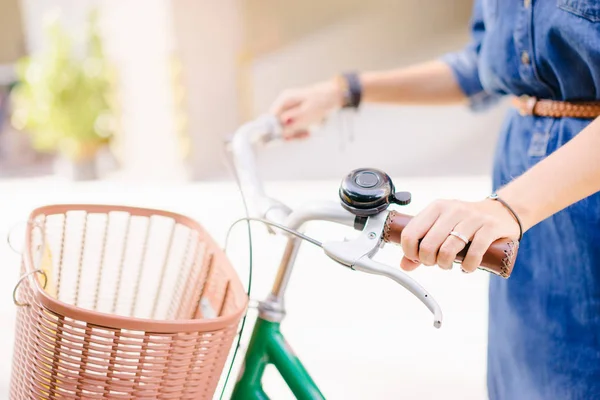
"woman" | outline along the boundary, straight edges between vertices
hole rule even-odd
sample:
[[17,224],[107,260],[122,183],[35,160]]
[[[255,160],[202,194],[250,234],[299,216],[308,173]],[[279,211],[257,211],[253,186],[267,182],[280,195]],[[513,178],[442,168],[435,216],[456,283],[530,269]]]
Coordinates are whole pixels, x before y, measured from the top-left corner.
[[475,270],[488,246],[496,239],[506,237],[518,240],[524,231],[516,264],[510,280],[492,276],[489,293],[488,390],[490,399],[562,399],[600,399],[600,193],[600,74],[600,2],[591,0],[519,1],[477,0],[472,19],[472,42],[464,49],[431,62],[399,70],[348,75],[309,87],[285,91],[273,105],[272,111],[279,116],[289,137],[300,136],[307,126],[320,120],[333,110],[345,106],[356,107],[362,102],[383,102],[401,104],[450,104],[467,101],[474,110],[489,106],[502,96],[512,95],[516,106],[508,112],[497,146],[493,178],[495,195],[477,202],[450,200],[436,201],[416,216],[403,233],[401,268],[410,271],[421,265],[451,268],[456,254],[469,242],[470,248],[461,268],[469,273]]

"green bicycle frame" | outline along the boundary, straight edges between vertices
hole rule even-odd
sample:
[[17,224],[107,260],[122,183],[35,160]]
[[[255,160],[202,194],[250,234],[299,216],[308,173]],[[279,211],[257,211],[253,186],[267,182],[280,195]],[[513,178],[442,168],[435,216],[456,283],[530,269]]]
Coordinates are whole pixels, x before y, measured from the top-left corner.
[[303,400],[324,399],[324,397],[300,361],[295,355],[285,340],[280,330],[280,323],[268,321],[259,317],[256,323],[245,358],[242,373],[234,389],[231,400],[267,400],[268,398],[262,387],[262,378],[267,365],[272,364],[278,371],[297,399]]

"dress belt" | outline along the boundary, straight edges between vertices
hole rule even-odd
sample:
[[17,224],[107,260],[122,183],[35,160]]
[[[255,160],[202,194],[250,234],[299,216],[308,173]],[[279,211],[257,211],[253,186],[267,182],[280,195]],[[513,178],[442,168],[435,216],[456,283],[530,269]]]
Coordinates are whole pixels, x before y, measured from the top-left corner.
[[544,99],[539,99],[529,96],[513,97],[513,104],[519,111],[521,115],[533,115],[537,116],[558,118],[563,117],[571,118],[592,119],[600,116],[600,101],[578,102],[559,101]]

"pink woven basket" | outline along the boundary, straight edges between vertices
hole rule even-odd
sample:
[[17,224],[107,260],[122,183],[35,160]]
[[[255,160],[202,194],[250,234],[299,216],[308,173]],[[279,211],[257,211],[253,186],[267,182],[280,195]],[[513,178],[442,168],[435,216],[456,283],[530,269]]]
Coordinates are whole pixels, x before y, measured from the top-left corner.
[[240,321],[249,301],[244,288],[226,256],[202,227],[190,218],[163,211],[117,206],[77,205],[59,205],[40,208],[31,214],[26,235],[22,266],[23,277],[15,290],[15,301],[18,305],[16,335],[10,391],[11,399],[212,399]]

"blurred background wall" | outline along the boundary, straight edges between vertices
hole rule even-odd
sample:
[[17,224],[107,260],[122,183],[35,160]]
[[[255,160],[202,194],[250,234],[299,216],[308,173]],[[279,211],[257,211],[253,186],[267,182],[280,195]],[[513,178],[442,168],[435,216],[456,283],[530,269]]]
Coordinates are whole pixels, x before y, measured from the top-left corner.
[[[121,132],[114,147],[124,175],[137,178],[186,179],[220,179],[229,177],[222,155],[222,142],[239,124],[264,112],[282,89],[326,79],[339,71],[393,68],[437,57],[445,52],[460,49],[468,40],[468,24],[473,0],[374,0],[367,2],[355,0],[143,0],[19,0],[22,15],[18,15],[17,0],[0,0],[3,18],[11,20],[1,28],[13,30],[1,39],[0,56],[18,53],[24,42],[29,53],[34,54],[44,47],[43,20],[48,13],[58,9],[68,27],[76,34],[80,31],[87,11],[94,6],[100,8],[106,49],[118,72]],[[260,157],[262,175],[268,179],[292,178],[303,179],[339,177],[352,168],[366,165],[383,168],[393,175],[431,175],[484,174],[490,170],[492,150],[504,107],[476,115],[461,106],[438,108],[401,107],[365,107],[359,112],[333,116],[312,140],[266,149]]]

